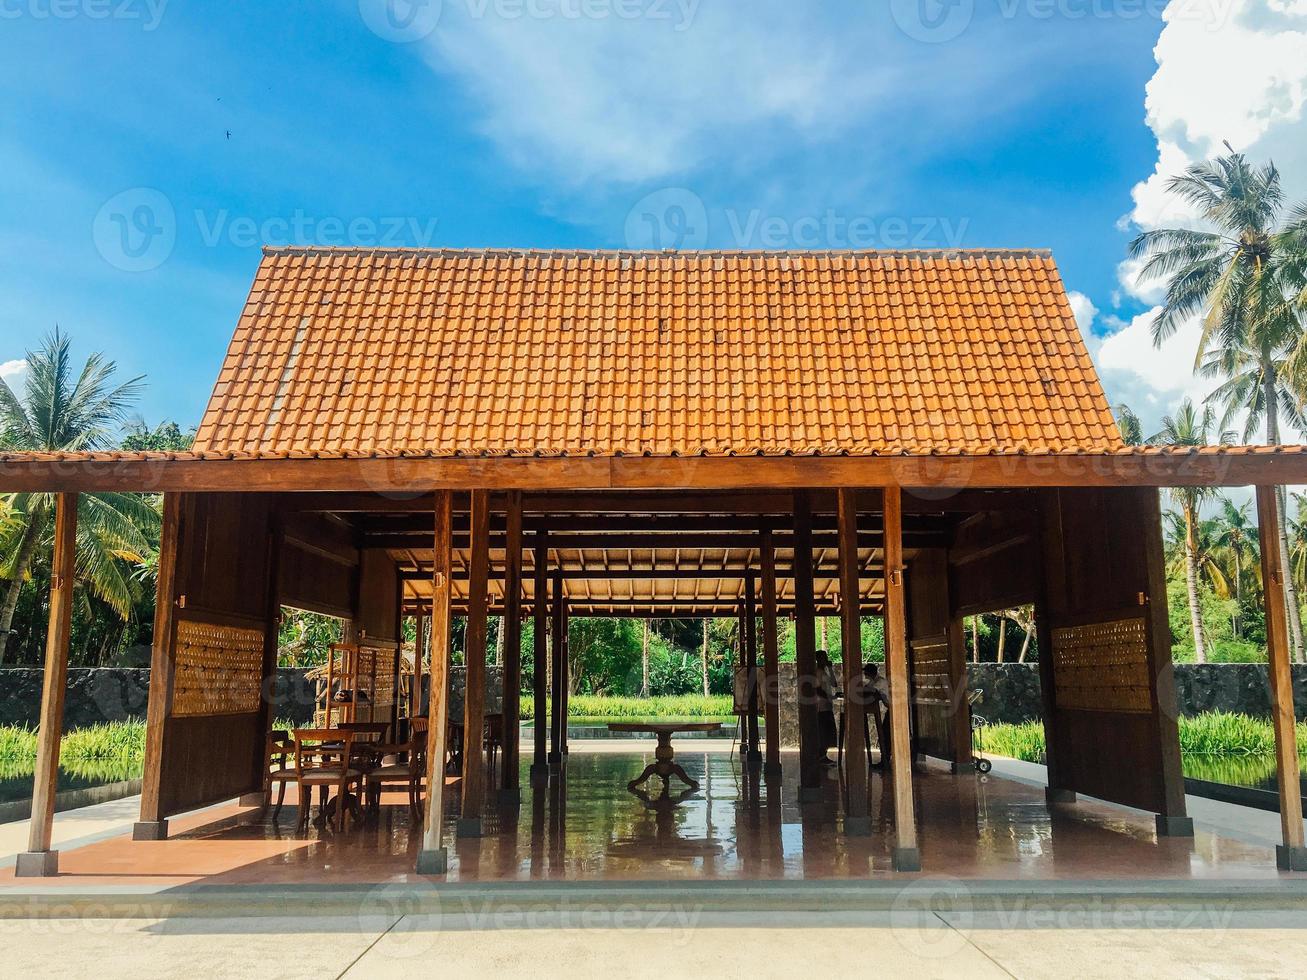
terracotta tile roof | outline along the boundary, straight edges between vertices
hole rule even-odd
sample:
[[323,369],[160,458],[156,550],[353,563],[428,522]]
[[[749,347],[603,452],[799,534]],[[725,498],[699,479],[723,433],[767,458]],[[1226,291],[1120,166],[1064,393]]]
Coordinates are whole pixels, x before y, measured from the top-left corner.
[[1036,251],[785,253],[677,253],[290,249],[266,250],[201,426],[195,449],[205,455],[653,455],[1111,452],[1121,448],[1121,440],[1050,255]]

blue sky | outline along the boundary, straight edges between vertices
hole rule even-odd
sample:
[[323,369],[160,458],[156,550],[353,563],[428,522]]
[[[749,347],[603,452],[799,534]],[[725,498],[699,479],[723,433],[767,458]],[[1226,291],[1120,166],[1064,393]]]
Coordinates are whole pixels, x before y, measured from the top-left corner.
[[[849,0],[430,0],[415,9],[405,0],[198,3],[193,0],[6,0],[0,8],[0,62],[7,66],[0,120],[0,363],[15,361],[57,323],[86,351],[101,349],[150,383],[140,406],[147,419],[197,423],[259,258],[259,243],[627,247],[654,243],[727,247],[1024,246],[1053,248],[1097,357],[1102,343],[1110,392],[1164,408],[1183,390],[1183,378],[1137,370],[1128,332],[1151,301],[1120,266],[1129,236],[1158,216],[1148,183],[1162,163],[1200,158],[1229,125],[1219,118],[1207,134],[1166,76],[1236,29],[1254,40],[1247,59],[1269,64],[1255,45],[1286,34],[1284,23],[1260,24],[1251,14],[1268,7],[1307,19],[1302,0],[1183,0],[1217,5],[1197,41],[1173,38],[1176,55],[1154,56],[1165,23],[1144,0]],[[1247,146],[1301,140],[1302,76],[1287,67],[1267,79],[1260,96],[1275,106],[1270,118],[1249,95]],[[1277,53],[1291,67],[1303,47]]]

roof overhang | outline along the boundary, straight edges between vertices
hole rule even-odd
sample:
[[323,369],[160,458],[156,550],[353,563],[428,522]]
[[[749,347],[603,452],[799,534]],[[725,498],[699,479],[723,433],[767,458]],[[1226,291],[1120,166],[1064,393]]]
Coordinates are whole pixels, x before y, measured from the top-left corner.
[[948,489],[1101,486],[1226,486],[1307,484],[1307,446],[1266,447],[1138,448],[1121,452],[902,456],[556,457],[361,457],[353,458],[234,457],[194,454],[0,454],[0,492],[361,492],[410,495],[438,489],[609,490],[798,488],[895,486]]

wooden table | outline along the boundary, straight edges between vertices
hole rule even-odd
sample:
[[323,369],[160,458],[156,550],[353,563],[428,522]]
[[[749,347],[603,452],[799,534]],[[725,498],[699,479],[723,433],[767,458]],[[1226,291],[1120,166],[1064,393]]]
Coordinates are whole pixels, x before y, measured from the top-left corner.
[[629,789],[636,789],[655,774],[660,776],[666,785],[673,774],[684,783],[696,790],[700,784],[688,777],[683,768],[674,762],[674,753],[671,740],[675,734],[691,732],[715,732],[721,730],[721,723],[715,722],[686,723],[676,722],[661,723],[611,723],[607,726],[611,732],[640,733],[654,734],[657,738],[657,747],[655,751],[655,762],[649,765],[639,777],[627,784]]

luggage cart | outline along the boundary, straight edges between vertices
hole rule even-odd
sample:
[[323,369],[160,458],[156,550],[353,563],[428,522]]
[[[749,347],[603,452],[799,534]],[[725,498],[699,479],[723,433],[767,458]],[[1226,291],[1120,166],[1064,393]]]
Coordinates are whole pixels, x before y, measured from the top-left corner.
[[[972,711],[970,717],[971,723],[973,758],[973,765],[977,772],[983,775],[992,772],[992,761],[983,757],[983,730],[988,724],[986,719]],[[968,698],[969,705],[974,706],[983,701],[983,690],[978,690],[971,692]]]

